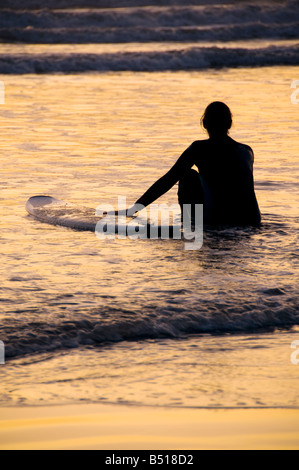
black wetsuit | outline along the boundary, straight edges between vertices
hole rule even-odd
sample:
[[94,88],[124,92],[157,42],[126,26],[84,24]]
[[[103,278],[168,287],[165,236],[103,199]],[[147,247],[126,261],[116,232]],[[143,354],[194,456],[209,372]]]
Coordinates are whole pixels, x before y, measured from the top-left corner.
[[[253,169],[254,157],[252,149],[248,146],[237,142],[227,136],[223,141],[209,139],[194,142],[181,156],[169,172],[157,181],[137,202],[147,206],[171,188],[179,180],[179,188],[178,195],[180,205],[200,203],[204,203],[204,223],[209,224],[250,225],[259,225],[261,217],[254,189]],[[194,165],[198,168],[198,173],[191,169]]]

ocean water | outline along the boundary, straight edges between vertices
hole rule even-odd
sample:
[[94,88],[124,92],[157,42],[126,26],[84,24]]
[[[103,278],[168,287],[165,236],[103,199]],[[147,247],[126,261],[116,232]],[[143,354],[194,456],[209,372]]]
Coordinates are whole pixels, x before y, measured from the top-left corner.
[[[121,8],[50,10],[0,10],[0,77],[5,87],[5,104],[0,105],[1,127],[1,190],[0,339],[5,345],[5,365],[0,365],[2,406],[78,403],[111,403],[208,408],[267,407],[299,408],[299,356],[296,349],[299,338],[298,282],[298,96],[290,84],[299,79],[298,53],[298,2],[244,4],[240,2],[211,5],[140,6],[141,2]],[[188,252],[181,240],[100,240],[92,233],[83,233],[39,223],[26,214],[25,204],[30,195],[45,194],[95,208],[103,202],[116,205],[118,196],[125,196],[131,205],[157,178],[164,174],[192,141],[206,136],[200,126],[200,117],[208,102],[224,100],[234,112],[232,137],[253,147],[255,154],[255,174],[256,192],[263,218],[261,228],[206,230],[202,249]],[[176,186],[160,202],[176,203]]]

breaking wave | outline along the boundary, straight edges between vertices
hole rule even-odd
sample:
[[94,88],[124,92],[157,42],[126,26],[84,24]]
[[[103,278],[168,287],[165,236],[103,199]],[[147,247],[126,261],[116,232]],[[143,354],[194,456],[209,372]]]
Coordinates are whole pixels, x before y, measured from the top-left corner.
[[251,301],[235,304],[230,301],[221,302],[201,301],[200,305],[191,309],[182,306],[152,307],[145,307],[141,315],[140,310],[127,310],[105,307],[86,312],[72,312],[74,319],[67,318],[53,322],[47,320],[33,321],[22,324],[13,320],[7,322],[1,328],[1,335],[6,347],[6,359],[24,355],[87,346],[100,346],[109,342],[138,341],[146,339],[181,338],[186,335],[207,334],[221,334],[272,331],[278,328],[287,328],[299,324],[298,301],[287,292],[279,288],[262,290],[263,300],[257,303]]
[[55,73],[60,72],[72,73],[88,71],[159,71],[198,70],[212,68],[284,65],[299,65],[299,44],[292,46],[273,46],[255,49],[211,47],[194,47],[181,50],[173,50],[165,52],[124,52],[109,54],[48,54],[34,55],[0,54],[0,73],[7,74]]

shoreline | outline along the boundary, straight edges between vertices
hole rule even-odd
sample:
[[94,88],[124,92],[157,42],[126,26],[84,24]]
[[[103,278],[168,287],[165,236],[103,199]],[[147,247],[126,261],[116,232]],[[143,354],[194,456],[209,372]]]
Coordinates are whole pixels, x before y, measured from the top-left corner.
[[0,450],[161,450],[271,450],[299,450],[299,409],[203,409],[151,407],[104,404],[80,404],[74,405],[23,407],[0,407]]

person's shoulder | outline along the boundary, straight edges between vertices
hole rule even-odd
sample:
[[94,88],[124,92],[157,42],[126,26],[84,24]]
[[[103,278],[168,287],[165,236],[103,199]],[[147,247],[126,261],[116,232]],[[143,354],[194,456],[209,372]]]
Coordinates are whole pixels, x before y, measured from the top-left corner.
[[253,154],[253,150],[249,145],[235,141],[234,141],[237,145],[239,150],[241,150],[241,151]]
[[232,141],[236,144],[239,155],[240,155],[244,158],[251,159],[249,160],[254,160],[254,154],[253,150],[249,145],[235,141]]
[[254,159],[254,153],[252,149],[249,145],[238,142],[234,142],[237,144],[237,154],[240,159],[241,160],[247,164],[251,169],[252,170],[253,169]]
[[210,141],[208,140],[210,139],[200,139],[202,140],[198,140],[194,141],[192,145],[195,144],[193,145],[198,145],[205,144]]
[[189,148],[191,148],[195,150],[196,149],[198,149],[204,146],[206,146],[206,145],[208,141],[208,139],[203,139],[205,140],[197,140],[192,143]]

